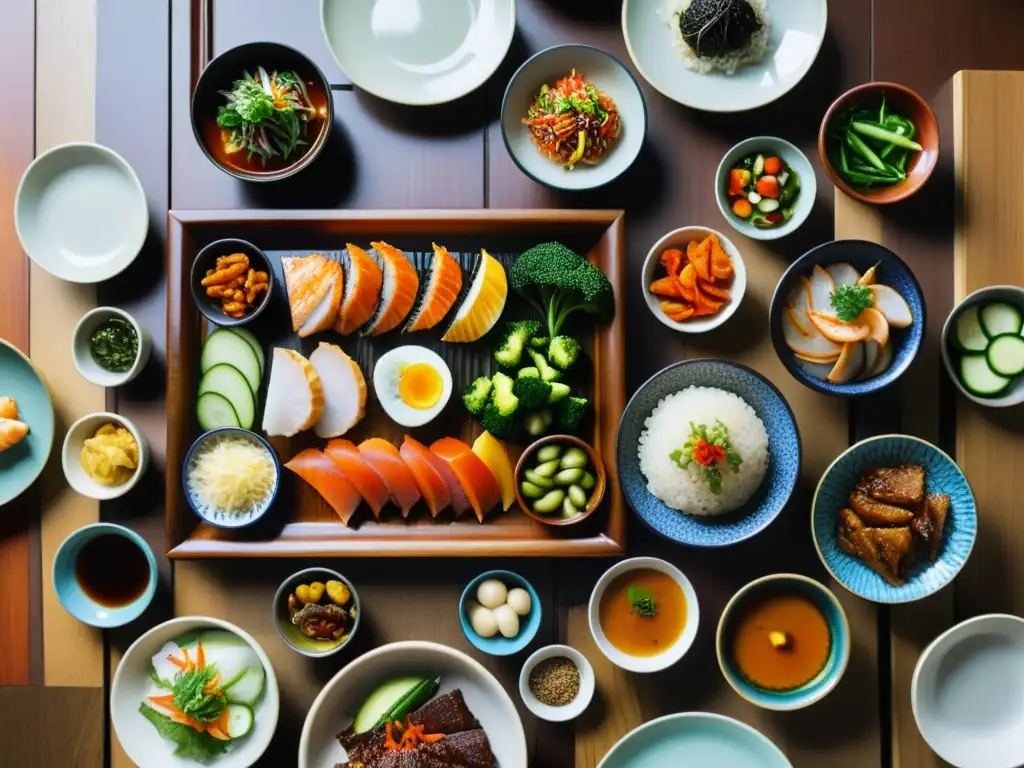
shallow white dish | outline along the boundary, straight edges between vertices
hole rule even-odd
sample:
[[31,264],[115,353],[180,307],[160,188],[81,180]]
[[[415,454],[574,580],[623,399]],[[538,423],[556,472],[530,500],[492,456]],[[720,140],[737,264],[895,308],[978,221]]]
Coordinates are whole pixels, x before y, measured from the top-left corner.
[[[151,354],[151,341],[149,336],[134,318],[128,313],[115,307],[98,307],[86,313],[77,323],[73,333],[72,350],[75,366],[81,376],[91,383],[104,387],[117,387],[132,381],[144,368]],[[121,373],[109,371],[96,363],[91,354],[91,337],[98,327],[113,317],[117,317],[126,321],[135,331],[139,343],[135,361],[129,370]]]
[[[607,184],[629,168],[641,151],[647,132],[646,104],[640,88],[630,71],[616,58],[592,46],[573,44],[555,46],[539,52],[523,63],[513,76],[506,89],[501,107],[501,124],[503,140],[511,158],[526,175],[543,184],[557,189],[574,190],[590,189]],[[575,69],[588,81],[609,96],[618,108],[620,117],[620,136],[605,156],[595,165],[579,163],[569,172],[542,154],[532,140],[529,129],[521,122],[543,84],[552,85]]]
[[38,156],[28,167],[19,184],[15,199],[15,225],[23,250],[36,264],[60,279],[78,283],[94,283],[116,276],[133,261],[143,246],[148,231],[148,212],[145,192],[136,174],[126,160],[109,148],[89,142],[77,142],[58,146]]
[[731,75],[718,71],[702,74],[686,68],[681,51],[677,47],[670,9],[678,5],[678,0],[624,0],[622,8],[622,27],[628,51],[639,72],[652,86],[670,99],[697,109],[718,112],[737,112],[756,108],[774,101],[792,89],[805,75],[815,60],[825,35],[827,16],[827,0],[767,0],[769,33],[768,49],[760,62],[741,67]]
[[[671,667],[685,655],[695,640],[699,624],[699,606],[695,590],[687,577],[675,566],[661,559],[650,557],[637,557],[621,561],[610,568],[600,577],[591,594],[588,607],[589,625],[595,642],[604,655],[617,666],[628,671],[643,673],[657,672]],[[686,601],[686,624],[677,642],[659,655],[647,657],[631,656],[619,650],[607,639],[600,622],[600,603],[605,591],[611,582],[620,574],[637,569],[651,569],[667,574],[673,578],[682,590]]]
[[[150,456],[150,450],[147,438],[131,421],[120,415],[108,412],[96,412],[82,417],[72,424],[66,435],[62,446],[61,461],[65,478],[74,490],[87,497],[99,500],[108,500],[120,497],[127,493],[136,485],[147,470]],[[81,465],[80,456],[84,441],[93,436],[97,429],[107,423],[123,426],[130,432],[138,444],[139,454],[138,467],[130,479],[121,485],[112,487],[99,484],[90,478]]]
[[416,641],[404,641],[389,644],[372,650],[345,666],[326,684],[309,709],[300,738],[298,768],[332,768],[345,760],[345,752],[336,739],[336,734],[348,727],[367,696],[383,683],[407,675],[429,674],[442,676],[439,694],[460,688],[468,707],[484,729],[498,763],[501,767],[524,768],[528,765],[524,729],[514,704],[499,682],[480,664],[465,654],[440,644]]
[[[563,645],[551,645],[542,648],[532,654],[523,665],[519,680],[519,693],[525,705],[537,717],[550,722],[564,722],[574,719],[586,710],[593,698],[596,683],[593,668],[584,655],[574,648]],[[529,683],[531,673],[537,665],[547,660],[561,657],[569,658],[576,666],[580,674],[580,689],[575,699],[569,704],[562,706],[553,706],[542,703],[532,692]]]
[[512,41],[516,23],[515,0],[365,0],[321,0],[320,17],[327,44],[339,66],[356,86],[388,101],[410,105],[430,105],[450,102],[472,92],[486,81],[500,65]]
[[161,736],[150,722],[139,712],[139,708],[151,689],[152,682],[148,674],[153,656],[168,642],[196,629],[219,629],[234,633],[252,647],[263,666],[266,676],[262,695],[254,710],[255,717],[252,729],[246,737],[233,745],[230,751],[208,763],[217,768],[247,768],[255,763],[267,748],[276,730],[279,712],[279,691],[276,676],[270,660],[257,641],[236,625],[213,617],[189,616],[171,619],[145,633],[128,648],[117,668],[110,693],[110,713],[116,736],[128,757],[141,768],[195,768],[199,765],[196,761],[174,755],[175,743]]
[[912,680],[911,700],[916,723],[924,739],[941,758],[957,768],[1016,768],[1024,763],[1024,619],[1013,615],[991,614],[969,619],[943,633],[926,648],[918,661]]

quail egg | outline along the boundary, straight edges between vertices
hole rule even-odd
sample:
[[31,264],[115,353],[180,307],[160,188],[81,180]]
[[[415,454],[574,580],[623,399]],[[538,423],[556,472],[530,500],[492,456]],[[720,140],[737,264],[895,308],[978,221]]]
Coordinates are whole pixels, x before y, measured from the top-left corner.
[[450,398],[453,386],[451,372],[444,360],[434,352],[424,347],[413,345],[407,345],[393,349],[382,356],[374,366],[373,381],[377,398],[389,417],[402,426],[415,427],[428,423],[442,411]]

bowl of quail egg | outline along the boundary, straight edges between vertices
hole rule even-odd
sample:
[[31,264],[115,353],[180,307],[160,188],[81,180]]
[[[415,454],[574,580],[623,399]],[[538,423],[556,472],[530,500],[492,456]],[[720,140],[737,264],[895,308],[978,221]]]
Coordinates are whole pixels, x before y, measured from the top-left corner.
[[487,654],[497,656],[507,656],[515,654],[526,648],[536,635],[541,621],[541,606],[539,598],[533,586],[519,574],[505,570],[492,570],[479,575],[468,584],[461,597],[459,606],[461,627],[469,642],[477,649]]

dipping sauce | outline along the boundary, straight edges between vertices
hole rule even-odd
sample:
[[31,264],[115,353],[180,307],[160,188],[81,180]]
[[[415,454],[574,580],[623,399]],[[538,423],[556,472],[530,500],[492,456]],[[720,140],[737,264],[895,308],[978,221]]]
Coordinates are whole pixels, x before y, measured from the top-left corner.
[[110,608],[122,607],[130,604],[142,596],[149,584],[150,572],[148,560],[142,549],[130,539],[118,534],[103,534],[87,541],[79,552],[75,562],[75,573],[78,584],[89,598],[100,605]]
[[635,657],[651,657],[666,652],[678,641],[686,624],[687,614],[686,598],[681,588],[670,575],[653,569],[641,568],[621,574],[610,583],[602,596],[599,608],[600,625],[608,641],[621,652]]
[[826,618],[812,600],[802,596],[789,594],[768,594],[754,600],[735,625],[732,647],[733,660],[742,675],[752,684],[765,689],[780,691],[790,690],[803,686],[815,678],[827,664],[831,651],[831,634]]

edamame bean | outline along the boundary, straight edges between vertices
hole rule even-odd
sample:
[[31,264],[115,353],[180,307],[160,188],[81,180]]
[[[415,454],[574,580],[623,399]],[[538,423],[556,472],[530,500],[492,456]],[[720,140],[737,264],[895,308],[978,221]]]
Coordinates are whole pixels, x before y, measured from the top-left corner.
[[542,477],[550,478],[558,471],[559,463],[556,459],[539,464],[534,470],[535,473]]
[[552,478],[557,485],[570,485],[579,482],[583,476],[583,470],[579,468],[562,469]]
[[540,476],[535,470],[525,470],[523,473],[525,480],[543,489],[550,489],[554,487],[553,481],[549,478]]
[[569,486],[567,493],[568,497],[576,507],[582,509],[587,506],[588,497],[585,491],[578,485],[574,485]]
[[577,447],[572,447],[562,456],[560,464],[562,469],[577,468],[585,468],[589,460],[587,453],[583,450]]
[[541,463],[548,462],[560,458],[562,451],[561,445],[551,444],[540,447],[537,452],[537,461]]
[[579,482],[580,487],[586,491],[590,491],[596,486],[596,477],[590,472],[588,471],[583,474],[582,478]]
[[580,510],[576,508],[570,500],[567,498],[562,502],[561,516],[564,518],[570,518],[575,516],[580,513]]
[[533,505],[533,511],[539,514],[551,514],[558,510],[565,498],[565,492],[561,490],[557,489],[550,491],[541,498],[535,501]]
[[523,496],[529,499],[536,499],[542,497],[545,493],[546,490],[528,481],[523,481],[520,486],[521,492]]

